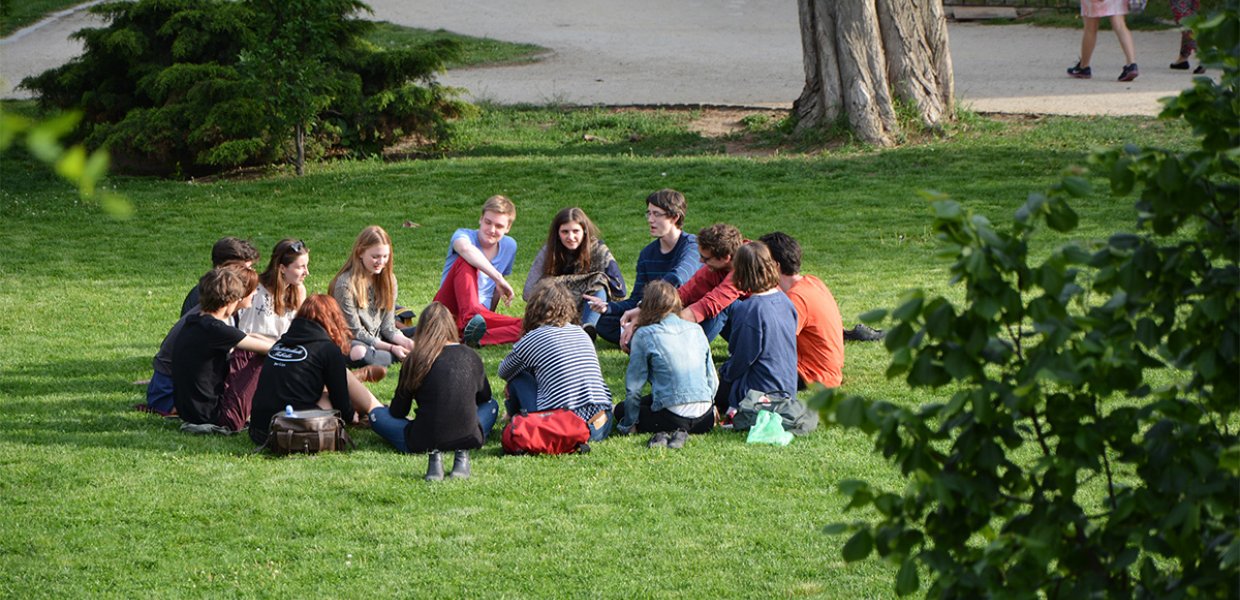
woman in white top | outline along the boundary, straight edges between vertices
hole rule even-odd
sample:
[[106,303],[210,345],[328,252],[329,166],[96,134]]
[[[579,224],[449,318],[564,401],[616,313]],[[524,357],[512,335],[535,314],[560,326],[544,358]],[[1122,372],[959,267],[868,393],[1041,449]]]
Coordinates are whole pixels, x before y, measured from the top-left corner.
[[[259,276],[259,283],[250,306],[237,312],[237,327],[247,334],[261,337],[273,343],[286,333],[306,296],[304,281],[308,273],[309,250],[301,240],[286,238],[277,243],[272,251],[267,268]],[[242,414],[249,415],[253,397],[265,359],[264,355],[242,350],[235,350],[230,357],[229,372],[224,394],[229,401],[237,402],[243,409]]]

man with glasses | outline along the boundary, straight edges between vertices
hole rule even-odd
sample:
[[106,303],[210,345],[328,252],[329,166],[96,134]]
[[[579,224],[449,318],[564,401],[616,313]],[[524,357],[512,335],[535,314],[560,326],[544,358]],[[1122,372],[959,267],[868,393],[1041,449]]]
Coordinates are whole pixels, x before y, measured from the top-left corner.
[[684,320],[700,324],[708,340],[713,340],[724,330],[733,302],[748,296],[737,289],[732,280],[732,256],[746,241],[738,229],[732,225],[717,223],[699,231],[697,238],[702,265],[688,282],[677,290],[684,308],[679,315]]
[[584,298],[591,303],[591,308],[602,315],[597,325],[597,332],[600,337],[614,343],[620,344],[622,335],[621,320],[625,312],[636,308],[642,299],[645,286],[648,282],[660,279],[667,281],[677,288],[689,280],[700,265],[698,244],[695,235],[683,232],[683,226],[687,205],[684,195],[672,189],[663,189],[649,195],[646,200],[646,219],[650,234],[655,239],[640,252],[636,266],[636,277],[629,299],[615,302],[606,302],[592,295]]

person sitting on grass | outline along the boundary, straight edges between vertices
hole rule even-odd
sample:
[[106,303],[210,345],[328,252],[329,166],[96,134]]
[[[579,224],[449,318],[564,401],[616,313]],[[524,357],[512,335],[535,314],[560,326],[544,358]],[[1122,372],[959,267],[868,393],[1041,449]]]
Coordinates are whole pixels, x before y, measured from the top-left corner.
[[182,420],[191,425],[212,425],[234,431],[244,429],[250,411],[241,412],[241,406],[226,403],[224,394],[229,364],[229,352],[235,348],[263,354],[269,352],[272,342],[257,336],[248,335],[229,324],[229,320],[240,309],[248,306],[258,284],[258,276],[253,269],[238,265],[229,265],[209,271],[199,282],[201,313],[188,315],[173,347],[172,374],[175,406]]
[[[455,322],[450,312],[441,303],[433,302],[421,313],[413,338],[413,348],[402,364],[398,384],[389,407],[377,407],[370,411],[371,428],[401,453],[428,453],[427,480],[440,480],[444,477],[441,451],[454,451],[454,460],[451,478],[468,478],[471,474],[469,450],[481,448],[492,430],[498,414],[498,402],[493,398],[483,362],[476,351],[460,343]],[[415,400],[417,404],[416,415],[412,420],[406,420]]]
[[[171,376],[172,349],[183,324],[184,317],[191,313],[197,313],[200,293],[196,283],[187,294],[183,302],[178,320],[165,336],[153,360],[153,374],[147,384],[146,401],[132,406],[136,410],[158,414],[167,417],[176,415],[174,404],[174,394]],[[212,268],[216,268],[234,262],[250,268],[259,257],[258,251],[250,242],[233,237],[225,237],[216,241],[212,249]]]
[[[230,236],[217,240],[212,248],[212,268],[216,268],[231,262],[240,262],[252,268],[254,263],[258,261],[260,257],[259,252],[251,242]],[[187,294],[182,304],[180,313],[183,317],[199,304],[200,289],[195,285]]]
[[649,282],[662,279],[678,288],[687,281],[700,266],[696,236],[683,232],[687,204],[684,195],[673,189],[663,189],[649,195],[646,199],[646,219],[650,235],[656,239],[640,251],[636,266],[636,275],[629,299],[609,303],[590,296],[585,297],[594,311],[602,313],[597,325],[598,335],[608,341],[622,345],[622,315],[638,306],[643,296],[645,287]]
[[[157,414],[164,417],[177,417],[174,399],[174,389],[172,375],[172,367],[173,349],[188,316],[200,314],[198,284],[193,287],[193,304],[185,314],[181,316],[164,337],[152,361],[153,374],[147,385],[146,402],[133,405],[134,410]],[[241,261],[229,261],[220,266],[235,266],[250,268],[249,263]]]
[[[630,342],[631,353],[625,379],[626,395],[624,401],[616,407],[617,431],[626,434],[635,431],[654,434],[648,444],[651,448],[664,446],[676,449],[683,448],[689,433],[698,434],[710,432],[714,425],[713,400],[718,384],[709,344],[701,327],[678,316],[682,308],[677,290],[665,281],[657,280],[648,284],[635,324],[636,330]],[[642,395],[646,383],[650,384],[650,394]]]
[[[303,241],[287,238],[277,243],[273,249],[266,270],[259,274],[259,283],[250,306],[239,310],[236,317],[236,326],[243,332],[275,342],[288,330],[306,294],[304,280],[308,272],[309,253]],[[264,363],[264,356],[243,350],[236,350],[230,354],[229,381],[225,389],[226,403],[239,406],[243,414],[250,414],[253,397]]]
[[766,245],[760,242],[750,242],[741,246],[734,257],[733,276],[737,289],[751,297],[733,304],[731,334],[728,344],[730,357],[719,369],[720,384],[715,399],[716,407],[724,416],[724,423],[730,423],[742,400],[750,390],[772,393],[782,393],[794,398],[797,392],[797,353],[796,336],[797,312],[791,301],[779,288],[779,271]]
[[[683,320],[700,324],[709,342],[724,332],[732,303],[743,296],[734,286],[731,275],[731,262],[733,253],[746,241],[734,226],[718,223],[698,231],[697,240],[702,265],[686,283],[679,287],[678,292],[683,308],[679,315]],[[637,318],[639,308],[634,308],[625,312],[621,319],[622,332],[620,343],[623,349],[629,347],[629,340],[634,330],[633,323]]]
[[321,409],[325,410],[336,409],[346,423],[353,422],[355,414],[367,414],[381,405],[375,397],[347,368],[346,354],[350,349],[350,331],[335,300],[328,295],[316,294],[307,298],[301,305],[287,330],[268,352],[256,386],[250,417],[249,436],[254,443],[261,446],[267,443],[271,418],[291,406],[296,411]]
[[[598,230],[581,208],[571,207],[560,210],[553,219],[546,242],[535,257],[524,285],[523,298],[528,299],[539,282],[550,280],[562,283],[576,295],[587,295],[606,301],[610,298],[618,300],[623,298],[626,292],[625,282],[616,261],[607,246],[599,238]],[[592,309],[586,300],[580,302],[580,324],[593,339],[600,314]]]
[[377,381],[386,374],[386,368],[396,360],[402,360],[412,346],[410,339],[395,326],[395,302],[397,294],[397,282],[394,273],[391,238],[383,228],[373,225],[362,229],[355,241],[350,256],[330,283],[329,289],[340,307],[353,338],[348,356],[350,368],[374,367],[358,371],[359,378],[365,381]]
[[845,358],[843,324],[838,305],[829,288],[818,277],[800,274],[801,260],[801,247],[795,239],[783,232],[773,232],[759,238],[767,246],[773,259],[779,266],[779,285],[795,307],[797,315],[796,332],[798,389],[804,389],[815,382],[830,388],[841,386],[842,370]]
[[560,409],[569,410],[585,421],[590,431],[590,440],[601,440],[607,436],[613,426],[611,394],[603,379],[600,366],[593,342],[581,327],[573,323],[576,315],[578,298],[563,286],[554,282],[544,282],[534,290],[527,305],[523,325],[523,335],[500,364],[498,375],[508,382],[506,390],[508,415]]
[[501,300],[507,305],[512,301],[514,290],[504,277],[511,274],[517,250],[517,242],[506,235],[515,220],[516,210],[512,201],[499,194],[488,199],[483,205],[478,229],[458,228],[452,236],[443,269],[440,287],[433,300],[441,303],[453,314],[464,341],[470,345],[511,344],[521,336],[521,319],[493,312]]

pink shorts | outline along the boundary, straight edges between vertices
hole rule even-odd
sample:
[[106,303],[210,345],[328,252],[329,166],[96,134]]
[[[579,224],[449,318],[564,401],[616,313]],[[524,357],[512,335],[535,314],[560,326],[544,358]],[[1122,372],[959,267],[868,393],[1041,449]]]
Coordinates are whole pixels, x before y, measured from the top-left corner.
[[1094,18],[1128,14],[1128,0],[1081,0],[1081,16],[1088,17]]

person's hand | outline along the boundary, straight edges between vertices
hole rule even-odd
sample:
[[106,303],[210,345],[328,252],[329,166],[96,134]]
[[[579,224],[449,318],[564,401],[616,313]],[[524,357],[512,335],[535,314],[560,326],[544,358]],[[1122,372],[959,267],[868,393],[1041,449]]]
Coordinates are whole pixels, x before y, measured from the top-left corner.
[[403,361],[408,354],[408,350],[404,346],[397,344],[392,344],[390,349],[390,353],[397,359]]
[[583,294],[582,299],[586,301],[594,312],[601,314],[606,314],[608,311],[608,305],[606,301],[590,294]]
[[505,306],[510,306],[514,296],[514,291],[510,284],[503,277],[495,281],[497,290],[500,294],[500,297]]
[[629,344],[634,332],[635,328],[631,323],[627,325],[622,324],[619,340],[619,344],[622,351],[626,353],[630,352]]

